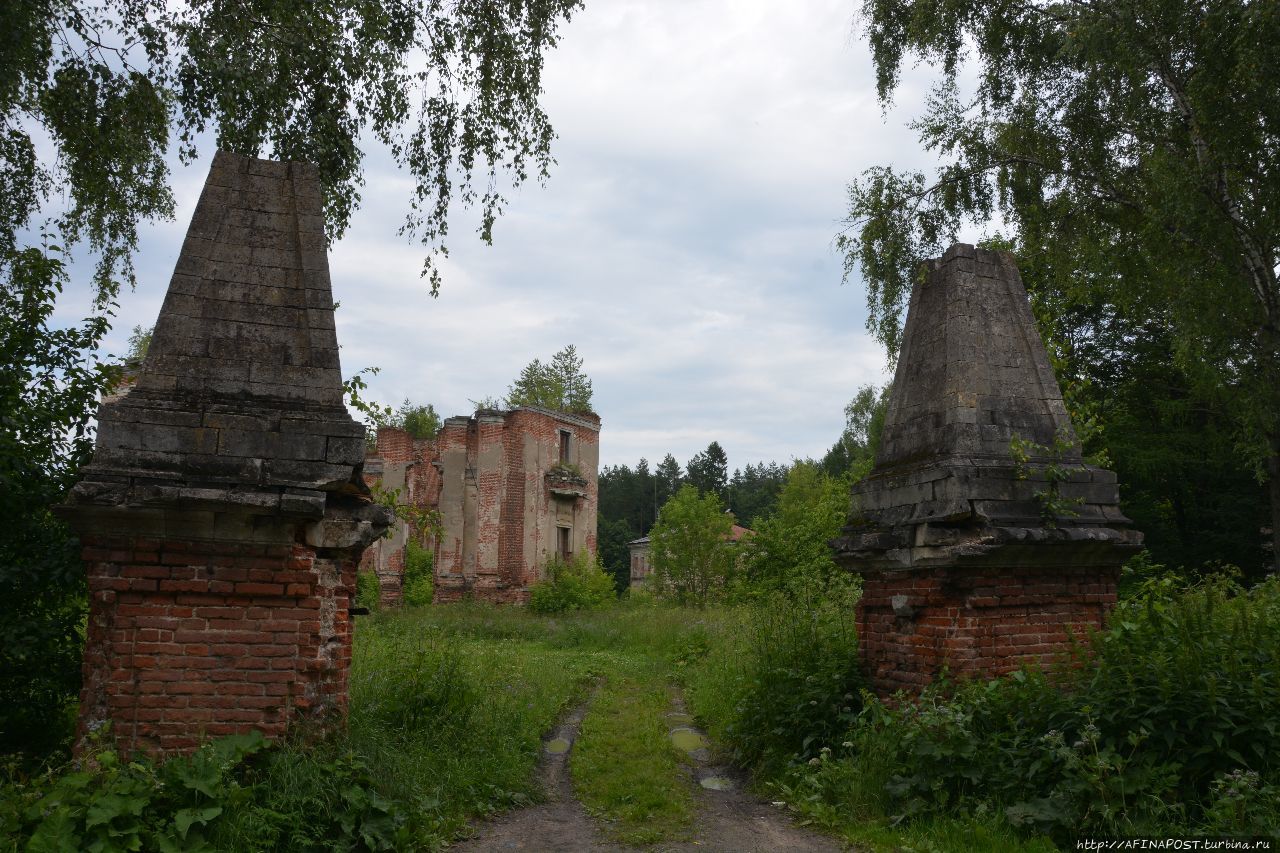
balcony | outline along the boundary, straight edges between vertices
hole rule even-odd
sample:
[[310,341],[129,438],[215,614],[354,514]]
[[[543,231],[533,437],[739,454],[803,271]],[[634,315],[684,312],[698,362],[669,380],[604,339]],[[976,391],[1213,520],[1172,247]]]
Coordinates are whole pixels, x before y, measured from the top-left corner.
[[576,466],[561,464],[552,468],[546,473],[545,478],[548,490],[553,497],[564,499],[574,499],[587,496],[587,481],[581,474]]

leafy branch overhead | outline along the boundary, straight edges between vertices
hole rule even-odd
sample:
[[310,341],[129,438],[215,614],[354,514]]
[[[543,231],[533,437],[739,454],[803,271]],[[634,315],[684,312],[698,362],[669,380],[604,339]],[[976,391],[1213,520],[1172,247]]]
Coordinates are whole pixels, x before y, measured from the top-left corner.
[[[324,188],[330,236],[341,237],[360,201],[364,139],[378,140],[414,182],[403,230],[431,249],[424,264],[434,294],[441,283],[434,258],[445,253],[451,200],[480,207],[480,236],[488,242],[505,201],[499,180],[518,186],[532,175],[544,180],[551,164],[552,127],[539,102],[544,54],[558,42],[558,29],[581,4],[580,0],[518,0],[508,3],[415,2],[238,0],[201,0],[182,4],[153,0],[110,0],[102,3],[6,4],[0,16],[5,48],[0,53],[0,106],[5,120],[0,142],[0,263],[11,265],[23,234],[47,215],[60,245],[86,241],[98,257],[97,284],[103,306],[116,295],[120,276],[131,281],[139,222],[173,216],[167,154],[175,141],[182,162],[194,161],[202,135],[212,132],[219,146],[241,153],[318,163]],[[50,214],[46,208],[65,194],[65,208]],[[54,143],[47,149],[36,142],[46,136]]]
[[895,356],[900,342],[903,311],[923,259],[941,254],[965,226],[1009,229],[1012,239],[994,238],[1015,251],[1047,333],[1064,350],[1120,329],[1121,359],[1152,337],[1168,340],[1173,367],[1233,421],[1239,456],[1260,475],[1269,468],[1274,521],[1280,521],[1280,163],[1274,155],[1280,143],[1280,5],[1242,0],[1202,3],[1143,0],[1121,4],[1069,0],[942,4],[923,0],[864,0],[862,18],[875,60],[879,98],[887,107],[900,80],[902,64],[917,59],[941,70],[924,114],[913,125],[925,147],[943,160],[934,175],[883,167],[868,169],[850,185],[847,229],[836,239],[845,256],[846,278],[859,273],[868,285],[869,328]]

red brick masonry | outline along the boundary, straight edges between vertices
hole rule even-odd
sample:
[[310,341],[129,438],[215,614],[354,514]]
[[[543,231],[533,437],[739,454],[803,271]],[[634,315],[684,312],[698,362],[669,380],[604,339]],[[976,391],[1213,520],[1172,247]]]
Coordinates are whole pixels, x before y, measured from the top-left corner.
[[83,555],[88,571],[90,610],[82,695],[81,728],[111,719],[116,741],[128,751],[182,751],[196,746],[204,737],[259,730],[271,737],[282,735],[290,722],[340,717],[346,710],[351,628],[348,606],[354,590],[354,561],[317,558],[314,549],[304,545],[263,545],[126,538],[84,537]]
[[944,667],[954,675],[989,677],[1010,672],[1025,664],[1049,665],[1069,647],[1070,638],[1083,639],[1089,630],[1102,628],[1105,616],[1116,602],[1115,569],[1055,567],[1033,568],[938,568],[909,572],[869,572],[863,575],[863,595],[856,614],[864,669],[878,694],[887,695],[901,689],[914,693],[933,680]]

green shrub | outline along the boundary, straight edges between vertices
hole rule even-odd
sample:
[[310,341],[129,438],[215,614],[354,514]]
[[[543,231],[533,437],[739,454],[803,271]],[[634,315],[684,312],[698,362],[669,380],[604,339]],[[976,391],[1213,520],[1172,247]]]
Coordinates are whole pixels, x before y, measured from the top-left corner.
[[838,743],[852,724],[862,706],[856,632],[853,619],[856,592],[847,595],[796,597],[776,593],[756,606],[741,609],[732,638],[720,641],[688,674],[691,704],[715,734],[730,747],[739,763],[771,773],[789,764],[815,759],[823,748]]
[[32,851],[94,850],[107,851],[145,850],[180,851],[204,849],[301,850],[355,849],[392,850],[403,840],[404,814],[375,791],[368,769],[351,756],[304,755],[288,747],[267,749],[260,732],[211,740],[189,756],[173,758],[158,764],[144,758],[126,760],[110,749],[98,752],[80,770],[70,767],[29,778],[11,777],[0,793],[0,832]]
[[1280,727],[1276,722],[1276,709],[1280,707],[1280,580],[1274,578],[1246,593],[1227,578],[1215,577],[1182,592],[1171,593],[1171,582],[1161,580],[1122,604],[1112,615],[1110,630],[1090,644],[1097,666],[1081,668],[1074,689],[1081,706],[1087,706],[1106,743],[1118,746],[1142,738],[1141,751],[1177,768],[1176,795],[1181,802],[1203,803],[1214,780],[1237,769],[1259,771],[1267,781],[1280,781]]
[[427,549],[411,539],[407,544],[403,585],[403,603],[410,606],[424,606],[433,602],[433,579],[434,555],[432,551]]
[[[1080,644],[1072,660],[1051,675],[1026,670],[992,682],[934,685],[913,702],[890,709],[871,699],[837,753],[820,757],[820,767],[795,772],[783,783],[806,796],[814,809],[877,810],[904,818],[993,815],[1025,831],[1047,832],[1061,842],[1085,833],[1115,836],[1197,833],[1273,834],[1280,831],[1280,730],[1274,712],[1280,705],[1280,581],[1274,579],[1246,593],[1220,577],[1179,592],[1173,579],[1155,578],[1114,611],[1109,629]],[[881,793],[866,791],[865,779],[883,780]],[[851,794],[850,778],[864,779]]]
[[315,744],[287,744],[271,749],[249,767],[244,779],[252,786],[244,803],[229,811],[211,830],[214,849],[232,851],[323,851],[346,850],[377,851],[414,849],[410,839],[416,835],[407,803],[384,794],[380,767],[376,778],[371,763],[351,750],[342,737]]
[[616,599],[616,595],[613,578],[605,572],[597,559],[584,553],[578,553],[568,564],[557,559],[548,564],[545,579],[534,584],[530,591],[529,609],[538,613],[556,613],[574,610],[595,609],[613,603]]
[[[0,508],[8,509],[5,535],[0,536],[0,753],[21,755],[23,763],[31,767],[66,759],[74,735],[87,605],[85,571],[78,542],[64,523],[54,518],[46,508],[14,506],[20,499],[9,493],[0,498]],[[26,491],[29,478],[39,479],[38,472],[20,471],[15,478],[5,469],[6,461],[0,457],[0,492]],[[62,497],[51,493],[47,498],[50,504]]]
[[854,576],[836,565],[830,544],[846,522],[849,509],[850,478],[828,476],[811,462],[796,462],[788,473],[774,513],[757,524],[756,535],[746,542],[742,570],[735,579],[733,594],[737,600],[750,600],[778,592],[802,596],[814,594],[830,585],[846,586],[857,583]]
[[386,419],[386,424],[391,427],[403,429],[416,439],[427,439],[434,438],[439,431],[442,421],[432,404],[415,404],[406,398],[399,408]]
[[681,603],[702,606],[721,597],[734,565],[735,550],[729,541],[733,518],[725,512],[718,496],[714,494],[702,495],[695,486],[687,484],[664,504],[649,534],[653,573],[648,582],[655,593]]

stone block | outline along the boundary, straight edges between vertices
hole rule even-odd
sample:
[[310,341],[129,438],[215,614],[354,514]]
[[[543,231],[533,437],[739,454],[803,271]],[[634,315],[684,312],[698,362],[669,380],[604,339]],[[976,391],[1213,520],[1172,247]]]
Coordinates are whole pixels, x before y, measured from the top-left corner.
[[285,513],[318,518],[323,516],[326,503],[325,491],[291,488],[284,490],[280,497],[280,510]]

